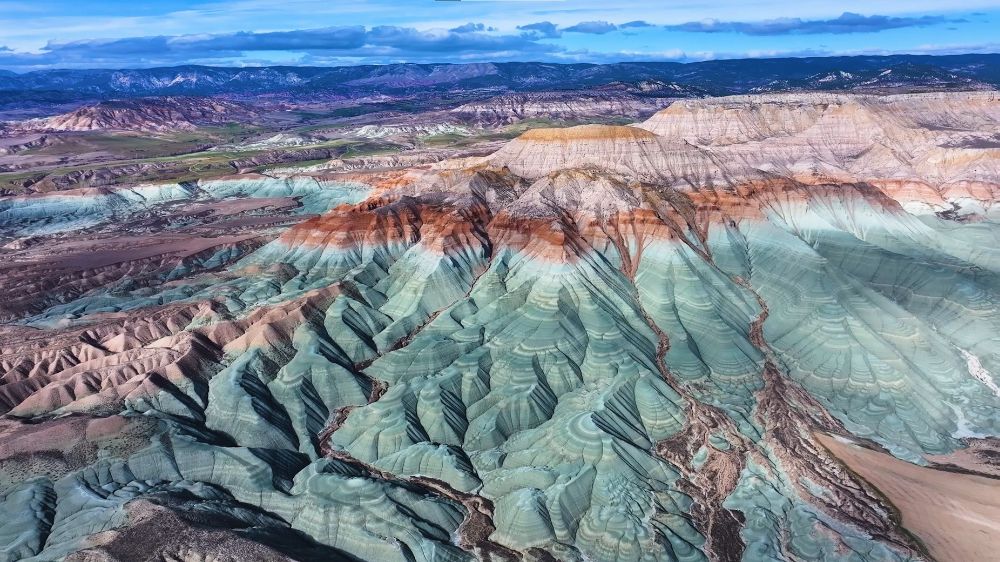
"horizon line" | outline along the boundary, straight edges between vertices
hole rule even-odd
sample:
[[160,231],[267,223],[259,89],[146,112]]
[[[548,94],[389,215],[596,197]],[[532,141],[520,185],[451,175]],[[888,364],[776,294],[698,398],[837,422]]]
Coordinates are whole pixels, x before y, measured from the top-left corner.
[[310,69],[403,66],[430,66],[441,65],[462,66],[481,65],[538,64],[564,66],[605,66],[635,64],[640,65],[657,65],[661,64],[682,65],[691,65],[720,62],[824,59],[897,58],[909,57],[932,58],[949,58],[969,56],[1000,56],[1000,51],[995,52],[973,52],[938,54],[928,53],[858,54],[805,55],[801,56],[790,55],[774,56],[719,58],[685,61],[675,60],[661,60],[657,61],[627,60],[612,62],[558,62],[535,60],[513,61],[447,62],[404,62],[327,65],[264,64],[227,65],[193,64],[161,65],[128,67],[89,67],[83,68],[57,67],[27,70],[21,72],[9,67],[0,67],[0,71],[21,75],[37,72],[68,71],[80,72],[148,70],[193,67],[219,69],[290,68],[306,68]]

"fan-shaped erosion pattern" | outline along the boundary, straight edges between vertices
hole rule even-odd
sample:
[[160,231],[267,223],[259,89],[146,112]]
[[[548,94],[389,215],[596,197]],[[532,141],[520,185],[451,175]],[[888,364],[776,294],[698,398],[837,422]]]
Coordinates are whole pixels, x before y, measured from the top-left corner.
[[[999,491],[1000,331],[1000,152],[989,142],[1000,126],[1000,100],[986,92],[884,96],[796,94],[680,101],[640,124],[531,130],[491,155],[390,170],[303,172],[0,199],[0,277],[0,560],[135,560],[139,559],[456,561],[461,560],[778,560],[913,561],[978,552],[998,535],[955,528],[962,517],[927,518],[941,500],[960,511],[965,500]],[[945,469],[964,472],[934,494],[926,491]]]

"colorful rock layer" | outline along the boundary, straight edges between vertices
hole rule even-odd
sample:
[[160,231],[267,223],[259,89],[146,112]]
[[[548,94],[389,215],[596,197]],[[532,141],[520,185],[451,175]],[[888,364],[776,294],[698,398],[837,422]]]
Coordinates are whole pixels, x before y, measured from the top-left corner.
[[819,432],[880,450],[915,465],[941,464],[995,445],[1000,429],[1000,207],[1000,102],[993,93],[861,97],[838,95],[757,96],[678,102],[640,125],[531,130],[490,156],[407,169],[323,176],[256,177],[0,200],[0,228],[6,240],[0,362],[0,560],[229,560],[324,559],[399,561],[503,560],[919,560],[932,555],[885,496],[822,445]]

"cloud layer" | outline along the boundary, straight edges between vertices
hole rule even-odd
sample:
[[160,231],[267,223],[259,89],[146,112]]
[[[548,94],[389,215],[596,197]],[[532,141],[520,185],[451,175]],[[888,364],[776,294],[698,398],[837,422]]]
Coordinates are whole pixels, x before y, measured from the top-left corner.
[[525,36],[537,38],[556,38],[561,37],[563,32],[592,34],[601,35],[614,31],[637,28],[656,27],[652,24],[641,20],[630,21],[622,24],[616,24],[602,20],[581,22],[567,27],[560,27],[550,21],[543,21],[525,25],[521,25],[517,27]]
[[524,25],[517,26],[517,29],[522,30],[525,37],[546,38],[556,38],[561,36],[561,32],[556,24],[547,21],[543,21]]
[[[0,67],[20,70],[60,67],[102,67],[106,68],[195,64],[222,65],[245,64],[374,64],[400,62],[470,62],[526,60],[560,62],[590,62],[662,60],[679,61],[758,56],[846,54],[853,52],[927,52],[922,39],[906,48],[878,48],[875,40],[859,46],[854,39],[824,38],[821,45],[803,45],[801,40],[779,38],[800,35],[876,34],[886,30],[935,26],[942,28],[964,22],[971,26],[983,23],[970,14],[971,21],[938,15],[907,16],[865,15],[846,12],[837,17],[825,19],[780,18],[757,21],[725,21],[713,19],[666,25],[636,19],[619,23],[603,19],[559,20],[564,15],[549,13],[558,23],[547,20],[524,24],[455,20],[428,30],[406,25],[348,25],[283,31],[180,34],[85,39],[69,41],[52,40],[30,52],[0,45]],[[715,49],[716,39],[694,38],[691,34],[727,34],[724,53]],[[952,40],[970,41],[968,37],[952,36]],[[581,42],[581,34],[594,36]]]
[[571,32],[597,34],[602,34],[617,30],[619,26],[606,21],[587,21],[565,28],[564,31]]
[[945,23],[956,23],[966,21],[961,19],[952,19],[941,16],[928,15],[917,17],[896,17],[880,15],[865,16],[857,13],[845,12],[836,18],[819,20],[805,20],[798,18],[783,18],[749,22],[709,20],[666,26],[669,30],[708,33],[736,33],[760,36],[769,36],[803,34],[832,34],[871,33],[909,27],[925,27]]
[[273,52],[289,52],[310,55],[334,55],[359,59],[404,57],[443,60],[470,54],[508,58],[511,52],[529,57],[562,51],[561,47],[541,42],[526,34],[494,34],[484,24],[470,23],[444,31],[423,31],[408,27],[388,26],[348,26],[276,32],[242,32],[227,34],[134,37],[108,40],[89,40],[66,42],[49,42],[39,53],[16,53],[0,46],[0,66],[41,66],[53,64],[104,66],[118,64],[165,64],[242,56],[248,53]]

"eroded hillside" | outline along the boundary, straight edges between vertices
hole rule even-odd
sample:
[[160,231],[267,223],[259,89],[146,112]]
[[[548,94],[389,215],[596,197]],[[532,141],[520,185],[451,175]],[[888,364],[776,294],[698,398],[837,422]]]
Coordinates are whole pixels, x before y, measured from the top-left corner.
[[[137,560],[135,536],[150,525],[177,530],[147,546],[151,556],[170,559],[557,560],[955,560],[935,537],[921,535],[932,496],[919,488],[961,466],[985,489],[996,483],[1000,396],[1000,231],[998,220],[1000,102],[993,92],[884,96],[795,94],[680,101],[637,124],[530,130],[487,156],[413,162],[387,159],[350,171],[339,162],[302,171],[0,199],[0,228],[4,239],[0,312],[0,436],[0,557],[13,560]],[[929,528],[963,528],[963,552],[987,556],[995,528],[942,511]],[[903,503],[867,471],[889,455],[893,471],[913,476],[914,500]]]

